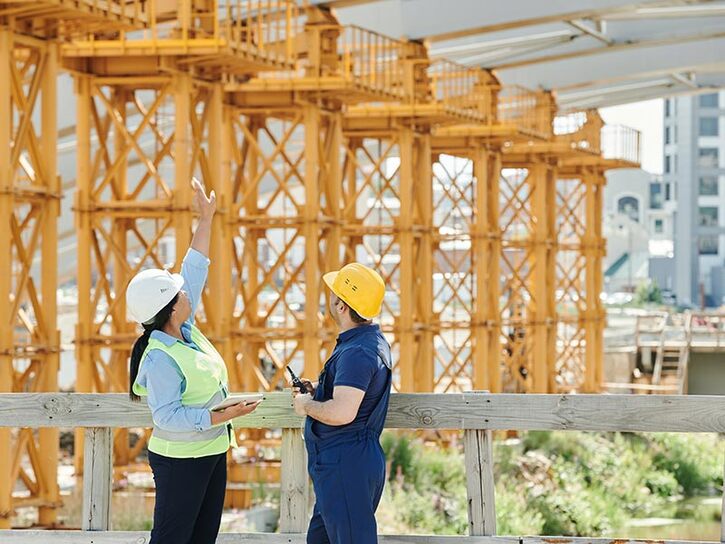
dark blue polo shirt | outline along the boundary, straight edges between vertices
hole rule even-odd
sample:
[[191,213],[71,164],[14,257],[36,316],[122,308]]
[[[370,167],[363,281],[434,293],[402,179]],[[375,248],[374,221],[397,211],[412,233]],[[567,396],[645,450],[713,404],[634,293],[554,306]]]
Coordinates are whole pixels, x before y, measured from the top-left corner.
[[[366,428],[369,417],[388,387],[388,376],[392,366],[391,349],[377,324],[358,326],[342,333],[338,336],[337,343],[320,376],[319,383],[314,399],[318,401],[326,401],[332,399],[334,386],[348,386],[363,390],[365,394],[355,419],[347,425],[335,426],[328,425],[308,417],[306,424],[306,434],[310,427],[319,438],[325,440],[347,433],[355,433]],[[379,429],[371,429],[377,432],[382,432],[382,421]]]

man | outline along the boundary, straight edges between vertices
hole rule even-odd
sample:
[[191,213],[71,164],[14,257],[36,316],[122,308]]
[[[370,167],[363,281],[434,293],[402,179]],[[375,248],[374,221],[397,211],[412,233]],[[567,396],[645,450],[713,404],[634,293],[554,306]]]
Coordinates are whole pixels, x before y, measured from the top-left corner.
[[334,350],[324,367],[316,384],[304,382],[312,394],[300,394],[295,397],[294,406],[298,414],[307,416],[304,435],[308,456],[308,468],[315,490],[316,502],[307,535],[307,544],[368,544],[377,542],[376,510],[380,500],[385,480],[385,459],[379,440],[387,412],[392,379],[390,346],[377,325],[371,321],[381,310],[385,289],[383,280],[377,272],[359,263],[350,263],[337,272],[326,273],[323,278],[330,290],[330,311],[340,333]]

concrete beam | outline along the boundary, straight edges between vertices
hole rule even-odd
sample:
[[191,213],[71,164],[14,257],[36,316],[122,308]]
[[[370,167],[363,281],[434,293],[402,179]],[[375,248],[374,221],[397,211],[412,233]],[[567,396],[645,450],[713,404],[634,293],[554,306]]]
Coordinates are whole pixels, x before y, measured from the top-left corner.
[[589,0],[584,7],[569,0],[510,0],[506,2],[482,2],[478,0],[456,0],[455,9],[451,9],[451,4],[437,0],[385,0],[370,6],[356,6],[339,10],[338,15],[343,22],[349,22],[369,27],[394,36],[404,36],[410,39],[428,39],[432,41],[448,40],[481,33],[522,27],[564,20],[598,18],[610,14],[630,12],[638,7],[662,5],[662,0]]
[[688,72],[698,68],[705,69],[710,65],[714,71],[724,65],[722,53],[725,49],[725,31],[723,36],[684,43],[674,43],[616,48],[605,48],[595,53],[568,58],[551,60],[532,65],[520,66],[495,70],[503,83],[521,85],[534,89],[568,90],[596,85],[604,85],[639,78],[660,76],[675,73]]

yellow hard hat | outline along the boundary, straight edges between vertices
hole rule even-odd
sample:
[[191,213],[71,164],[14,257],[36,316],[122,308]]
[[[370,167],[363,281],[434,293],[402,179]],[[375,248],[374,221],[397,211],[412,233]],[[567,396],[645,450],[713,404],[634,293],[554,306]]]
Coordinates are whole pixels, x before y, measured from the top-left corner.
[[385,292],[385,285],[381,276],[374,270],[359,263],[350,263],[340,270],[324,274],[323,279],[332,292],[364,319],[371,319],[380,313]]

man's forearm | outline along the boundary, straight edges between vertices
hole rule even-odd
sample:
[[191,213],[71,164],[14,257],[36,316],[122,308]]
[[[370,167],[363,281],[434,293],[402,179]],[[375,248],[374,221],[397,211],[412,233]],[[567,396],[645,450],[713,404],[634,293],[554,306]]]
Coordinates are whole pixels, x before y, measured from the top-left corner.
[[208,257],[209,255],[210,240],[212,223],[212,217],[201,217],[199,220],[191,242],[191,247]]
[[339,407],[334,398],[325,402],[311,401],[305,405],[305,410],[308,416],[327,425],[337,426],[347,424],[351,422],[344,414],[340,406]]

